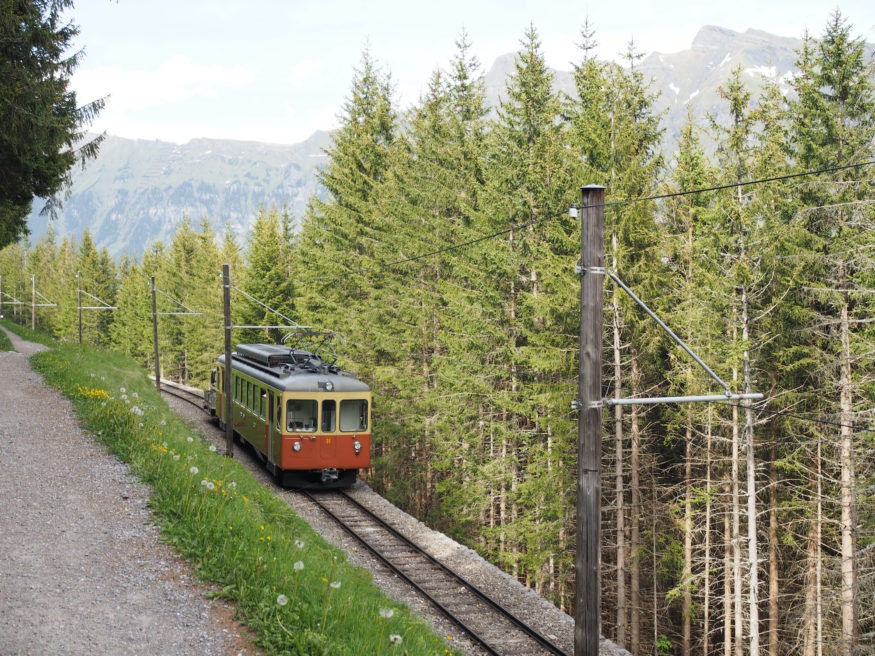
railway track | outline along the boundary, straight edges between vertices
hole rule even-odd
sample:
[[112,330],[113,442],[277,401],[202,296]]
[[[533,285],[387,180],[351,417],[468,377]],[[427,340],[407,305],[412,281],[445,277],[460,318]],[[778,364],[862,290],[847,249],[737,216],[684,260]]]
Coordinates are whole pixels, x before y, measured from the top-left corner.
[[[520,656],[565,655],[564,651],[468,581],[438,561],[343,490],[319,493],[304,490],[300,492],[370,552],[381,563],[411,587],[450,622],[458,627],[473,644],[479,645],[483,653],[498,656]],[[203,410],[203,397],[201,392],[162,381],[161,391]]]
[[160,387],[162,392],[180,399],[197,407],[204,411],[203,398],[203,392],[179,386],[162,381]]
[[564,651],[456,573],[446,567],[345,492],[341,490],[329,493],[302,492],[348,532],[392,571],[414,588],[445,616],[462,630],[489,655],[508,656],[565,655]]

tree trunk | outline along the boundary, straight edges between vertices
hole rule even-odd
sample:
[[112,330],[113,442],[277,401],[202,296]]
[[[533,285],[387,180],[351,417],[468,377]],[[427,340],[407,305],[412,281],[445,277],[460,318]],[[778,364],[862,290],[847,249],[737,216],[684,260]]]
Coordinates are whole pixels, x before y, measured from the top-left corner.
[[[759,635],[758,582],[758,546],[755,457],[754,438],[754,421],[751,401],[746,401],[744,408],[745,412],[744,427],[746,445],[747,477],[747,518],[749,583],[748,587],[749,593],[748,606],[749,618],[749,656],[759,656]],[[749,342],[749,323],[747,289],[743,287],[741,293],[742,308],[742,340],[745,345]],[[749,355],[749,351],[745,348],[743,356],[744,393],[750,393],[752,389],[752,378]]]
[[[732,406],[732,448],[731,471],[732,506],[731,510],[732,522],[732,576],[734,619],[734,656],[743,656],[744,636],[742,583],[741,544],[742,539],[740,530],[741,516],[739,464],[740,454],[740,430],[737,406]],[[737,382],[737,371],[733,378]]]
[[[622,405],[614,405],[615,459],[616,532],[617,547],[616,556],[616,642],[621,648],[626,648],[626,563],[624,483],[623,414]],[[622,395],[622,369],[620,327],[620,309],[616,292],[613,298],[613,340],[614,362],[614,388],[615,398],[619,399]],[[616,258],[613,265],[616,267]]]
[[856,599],[856,580],[854,547],[855,541],[855,505],[854,496],[855,480],[853,450],[853,393],[851,373],[850,331],[847,302],[841,306],[841,335],[842,355],[840,379],[841,395],[840,461],[841,465],[840,499],[841,509],[841,576],[842,656],[852,656],[856,639],[857,616]]
[[[640,584],[640,567],[639,554],[641,549],[640,526],[640,516],[642,512],[641,501],[639,471],[640,463],[639,459],[640,437],[637,405],[631,407],[631,434],[630,471],[631,505],[630,514],[630,550],[632,555],[630,566],[630,642],[629,649],[633,656],[638,656],[640,649],[640,633],[641,611]],[[636,355],[634,352],[631,367],[632,395],[636,396],[638,379]]]
[[691,585],[692,571],[692,548],[693,544],[692,527],[692,432],[690,413],[688,408],[685,432],[685,472],[684,495],[684,552],[682,582],[682,646],[681,653],[685,656],[690,656],[692,645],[692,589]]
[[710,614],[711,592],[711,548],[712,484],[711,480],[712,472],[712,417],[711,406],[709,403],[706,439],[706,483],[705,488],[706,492],[704,550],[703,617],[702,656],[710,656],[710,630],[711,618]]
[[778,555],[779,540],[778,527],[778,496],[777,492],[778,482],[777,468],[775,463],[777,446],[773,438],[771,449],[770,464],[769,506],[769,538],[768,542],[769,556],[769,611],[768,650],[769,656],[779,656],[779,591],[779,578]]

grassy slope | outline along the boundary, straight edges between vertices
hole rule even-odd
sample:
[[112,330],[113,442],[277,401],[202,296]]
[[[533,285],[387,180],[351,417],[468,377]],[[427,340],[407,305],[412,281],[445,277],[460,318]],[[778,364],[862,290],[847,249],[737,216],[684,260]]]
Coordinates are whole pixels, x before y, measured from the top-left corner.
[[345,554],[328,545],[269,490],[264,489],[240,464],[221,455],[188,430],[158,395],[146,374],[127,358],[108,352],[58,345],[32,358],[33,367],[71,399],[85,426],[152,488],[152,508],[164,538],[191,562],[203,580],[220,585],[220,595],[236,602],[240,619],[255,630],[258,643],[271,654],[450,654],[445,639],[435,636],[424,623],[373,586],[369,572],[347,565]]

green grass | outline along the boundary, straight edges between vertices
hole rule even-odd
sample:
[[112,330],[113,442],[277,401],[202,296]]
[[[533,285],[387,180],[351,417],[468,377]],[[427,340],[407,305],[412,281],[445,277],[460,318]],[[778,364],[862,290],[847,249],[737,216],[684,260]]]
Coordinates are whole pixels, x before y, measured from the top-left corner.
[[225,457],[185,426],[167,406],[143,371],[127,358],[103,351],[56,345],[53,349],[32,356],[33,367],[71,399],[84,425],[152,489],[151,507],[164,539],[191,562],[202,579],[218,585],[216,595],[235,602],[239,619],[254,630],[257,643],[271,655],[450,654],[449,641],[435,635],[425,623],[373,586],[369,572],[347,564],[345,554],[326,543],[280,499],[254,479],[237,461]]
[[9,338],[5,332],[0,331],[0,351],[13,351],[15,350]]

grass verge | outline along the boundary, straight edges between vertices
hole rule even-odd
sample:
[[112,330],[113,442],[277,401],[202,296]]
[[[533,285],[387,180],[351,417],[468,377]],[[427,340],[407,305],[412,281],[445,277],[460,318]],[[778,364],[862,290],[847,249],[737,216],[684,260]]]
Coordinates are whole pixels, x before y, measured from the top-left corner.
[[151,506],[164,538],[192,563],[201,579],[219,585],[217,595],[235,602],[239,619],[255,631],[257,643],[271,655],[450,654],[449,641],[435,635],[425,623],[373,586],[369,572],[349,565],[344,553],[327,544],[284,503],[252,477],[239,463],[223,456],[187,428],[167,406],[143,371],[127,358],[103,351],[55,345],[52,349],[32,356],[33,367],[71,399],[84,426],[152,488]]

